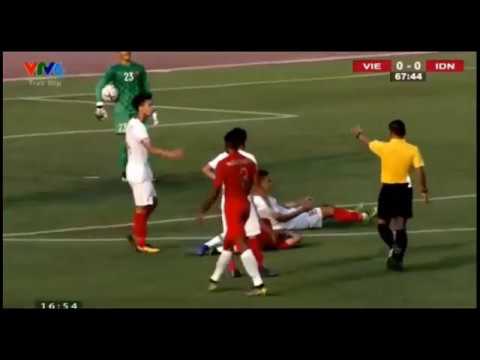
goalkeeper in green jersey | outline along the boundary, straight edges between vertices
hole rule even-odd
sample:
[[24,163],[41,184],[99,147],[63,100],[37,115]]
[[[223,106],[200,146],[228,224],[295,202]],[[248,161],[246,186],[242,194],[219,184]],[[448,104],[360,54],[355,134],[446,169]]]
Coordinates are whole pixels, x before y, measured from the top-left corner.
[[[136,110],[133,108],[132,101],[134,97],[141,93],[149,93],[150,91],[145,68],[141,65],[132,61],[132,57],[131,52],[120,52],[120,62],[110,67],[105,73],[96,86],[96,109],[95,114],[98,120],[103,120],[109,117],[105,109],[101,94],[103,88],[108,84],[113,84],[118,90],[118,98],[113,110],[114,130],[117,135],[121,135],[121,143],[120,148],[119,163],[122,173],[122,180],[126,181],[127,150],[124,138],[127,124],[130,119],[136,114]],[[155,111],[152,116],[154,126],[158,125],[157,113]]]

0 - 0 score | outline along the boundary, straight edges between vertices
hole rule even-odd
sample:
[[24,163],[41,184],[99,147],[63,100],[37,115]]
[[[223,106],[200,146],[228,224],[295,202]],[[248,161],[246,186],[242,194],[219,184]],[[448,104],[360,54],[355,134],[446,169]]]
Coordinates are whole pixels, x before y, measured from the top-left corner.
[[[419,71],[422,70],[422,62],[420,61],[415,61],[413,64],[413,68],[415,71]],[[403,61],[397,61],[395,64],[395,70],[398,71],[403,71],[404,69]],[[412,66],[411,65],[407,65],[407,69],[411,69]]]
[[423,70],[423,66],[421,61],[416,61],[412,64],[406,64],[402,61],[395,61],[395,67],[394,71],[390,73],[390,81],[422,81],[426,81],[426,75]]
[[[422,65],[421,61],[415,61],[413,64],[413,68],[415,71],[419,71],[422,69]],[[396,67],[396,71],[403,71],[404,69],[404,65],[403,61],[397,61],[395,67]],[[407,65],[407,69],[411,69],[411,65]]]

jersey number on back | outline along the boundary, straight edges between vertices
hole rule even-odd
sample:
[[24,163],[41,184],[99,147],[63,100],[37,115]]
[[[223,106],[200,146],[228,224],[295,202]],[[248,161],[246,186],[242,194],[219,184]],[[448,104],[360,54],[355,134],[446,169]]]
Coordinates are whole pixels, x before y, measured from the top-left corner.
[[134,81],[134,73],[132,72],[125,72],[124,75],[124,81],[126,82],[130,82]]

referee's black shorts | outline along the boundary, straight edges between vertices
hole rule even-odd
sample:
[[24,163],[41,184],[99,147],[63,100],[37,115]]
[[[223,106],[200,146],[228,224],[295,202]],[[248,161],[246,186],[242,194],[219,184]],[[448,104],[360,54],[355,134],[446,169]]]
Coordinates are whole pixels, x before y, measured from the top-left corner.
[[378,218],[383,219],[388,219],[394,217],[412,218],[413,189],[406,184],[382,184],[378,199]]

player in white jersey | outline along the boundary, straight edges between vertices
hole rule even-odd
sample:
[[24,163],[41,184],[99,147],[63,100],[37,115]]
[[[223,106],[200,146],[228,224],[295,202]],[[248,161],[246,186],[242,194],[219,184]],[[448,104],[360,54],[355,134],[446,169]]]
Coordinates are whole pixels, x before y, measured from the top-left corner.
[[298,201],[284,204],[280,204],[276,198],[270,195],[272,187],[272,180],[268,171],[261,169],[258,173],[258,183],[253,192],[253,200],[258,211],[260,218],[267,220],[266,225],[272,228],[268,231],[263,231],[260,237],[263,248],[270,248],[285,249],[293,247],[299,244],[302,238],[300,234],[296,233],[291,230],[302,230],[318,228],[322,228],[324,219],[330,219],[338,223],[360,223],[369,221],[372,217],[376,215],[376,206],[368,211],[351,210],[343,208],[327,205],[315,207],[311,197],[307,197]]
[[[262,249],[256,249],[256,237],[262,233],[257,210],[254,205],[251,197],[249,198],[251,205],[249,217],[245,225],[246,236],[251,240],[252,249],[259,263],[262,276],[269,277],[279,275],[263,266],[263,256],[257,253]],[[223,241],[227,231],[227,227],[224,209],[225,201],[225,197],[222,192],[221,203],[221,211],[223,232],[203,244],[197,249],[196,254],[200,256],[206,255],[208,253],[213,249],[217,249],[217,252],[221,252]],[[228,153],[226,151],[219,154],[202,168],[202,172],[213,181],[215,178],[215,170],[219,162],[227,157]],[[239,131],[243,137],[243,143],[239,151],[239,153],[252,161],[257,165],[256,157],[252,154],[245,151],[247,136],[245,129],[236,128],[232,131]],[[240,275],[233,263],[229,266],[229,270],[232,276],[236,276]]]
[[153,146],[144,123],[151,115],[154,110],[152,102],[152,94],[138,94],[132,101],[133,108],[138,111],[137,116],[129,120],[126,127],[126,133],[125,138],[128,154],[128,160],[126,168],[126,178],[132,190],[134,200],[135,208],[133,219],[132,233],[128,237],[129,242],[133,245],[138,252],[153,254],[160,250],[146,243],[148,218],[157,206],[157,196],[152,182],[153,178],[152,172],[148,160],[149,153],[164,158],[174,160],[183,158],[183,150],[180,149],[170,150],[163,149]]

